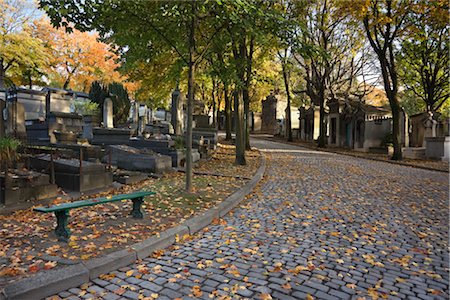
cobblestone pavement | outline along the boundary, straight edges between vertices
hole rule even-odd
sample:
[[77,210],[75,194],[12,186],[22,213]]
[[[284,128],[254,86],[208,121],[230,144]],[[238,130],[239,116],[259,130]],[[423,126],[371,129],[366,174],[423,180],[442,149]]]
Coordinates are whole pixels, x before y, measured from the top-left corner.
[[280,299],[394,299],[448,299],[449,276],[448,229],[448,174],[304,149],[272,142],[254,140],[252,144],[265,149],[268,162],[265,178],[246,201],[220,224],[213,225],[192,239],[180,243],[158,256],[146,259],[81,286],[59,294],[60,298],[140,299],[145,297],[163,299],[219,298]]

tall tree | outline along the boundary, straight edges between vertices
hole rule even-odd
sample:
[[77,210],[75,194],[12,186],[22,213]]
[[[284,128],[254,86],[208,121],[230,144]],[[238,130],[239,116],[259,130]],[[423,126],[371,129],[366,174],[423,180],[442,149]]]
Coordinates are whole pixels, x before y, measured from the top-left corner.
[[[370,1],[357,1],[347,11],[357,20],[361,21],[366,35],[372,48],[376,55],[380,66],[385,91],[391,108],[393,121],[392,131],[394,151],[392,158],[394,160],[402,160],[402,149],[400,127],[401,108],[398,97],[399,82],[396,57],[396,47],[400,37],[402,36],[407,26],[407,18],[413,8],[414,2],[409,0],[372,0]],[[344,2],[342,6],[347,6]]]
[[65,89],[71,88],[77,90],[88,91],[93,81],[100,81],[107,84],[114,82],[119,82],[125,80],[117,70],[120,65],[117,63],[118,57],[113,51],[111,45],[98,41],[98,34],[85,32],[81,32],[75,29],[69,34],[62,28],[57,29],[53,27],[47,19],[42,19],[34,23],[34,35],[42,40],[51,52],[51,56],[50,65],[47,71],[47,75],[53,84]]
[[286,117],[285,118],[285,130],[284,134],[288,142],[292,142],[293,140],[292,132],[291,117],[291,99],[290,76],[291,72],[290,55],[290,48],[286,48],[283,50],[279,50],[278,54],[282,67],[282,71],[285,90],[287,101],[287,106],[285,112]]
[[309,97],[313,105],[319,106],[320,113],[318,147],[326,147],[326,100],[334,98],[336,92],[351,86],[353,78],[356,77],[355,58],[358,48],[362,45],[358,44],[358,31],[351,27],[346,15],[340,13],[339,8],[334,0],[321,0],[319,1],[301,1],[295,2],[295,8],[299,17],[299,28],[297,32],[297,44],[294,49],[296,60],[303,69],[305,84],[305,92]]
[[[119,46],[118,50],[122,55],[126,64],[130,65],[151,63],[156,55],[157,58],[164,53],[171,52],[175,58],[172,66],[181,65],[187,69],[188,94],[187,113],[186,158],[186,191],[192,192],[192,116],[196,68],[203,59],[215,34],[222,29],[218,18],[210,13],[213,5],[220,5],[220,1],[216,2],[201,2],[194,0],[184,2],[170,1],[150,1],[102,0],[81,2],[74,0],[70,0],[62,2],[58,0],[41,0],[40,4],[50,17],[53,23],[59,25],[68,25],[67,21],[73,23],[77,29],[88,30],[95,29],[105,38]],[[208,22],[208,26],[203,25]]]
[[406,90],[425,104],[426,111],[433,113],[437,111],[449,100],[450,94],[449,81],[450,77],[449,60],[449,28],[447,15],[448,9],[448,3],[441,1],[428,1],[425,3],[418,3],[408,18],[410,26],[405,37],[401,43],[401,50],[398,54],[399,62],[399,74],[405,86]]
[[[28,81],[32,80],[33,75],[39,74],[40,71],[47,63],[49,56],[41,40],[36,38],[31,35],[30,28],[31,23],[36,14],[36,10],[31,2],[24,0],[0,0],[0,88],[5,87],[5,80],[7,76],[13,77],[18,75],[29,77]],[[15,74],[10,73],[15,68]]]

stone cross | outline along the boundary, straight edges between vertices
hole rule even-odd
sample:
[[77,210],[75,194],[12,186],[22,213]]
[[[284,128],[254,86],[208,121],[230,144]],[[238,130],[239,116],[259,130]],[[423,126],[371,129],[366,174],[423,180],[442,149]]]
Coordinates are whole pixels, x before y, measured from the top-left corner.
[[111,99],[110,98],[106,98],[104,101],[103,108],[103,119],[104,127],[107,128],[112,128],[114,127],[113,120],[113,103]]

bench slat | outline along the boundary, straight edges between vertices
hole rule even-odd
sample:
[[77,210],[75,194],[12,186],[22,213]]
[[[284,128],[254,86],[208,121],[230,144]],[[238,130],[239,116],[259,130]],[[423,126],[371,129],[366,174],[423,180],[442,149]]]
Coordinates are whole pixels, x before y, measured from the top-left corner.
[[92,206],[94,205],[112,202],[143,197],[156,194],[154,193],[156,192],[141,191],[127,194],[121,194],[110,197],[95,198],[91,199],[65,203],[48,207],[38,207],[32,210],[45,213],[52,212],[61,211],[71,209],[88,206]]

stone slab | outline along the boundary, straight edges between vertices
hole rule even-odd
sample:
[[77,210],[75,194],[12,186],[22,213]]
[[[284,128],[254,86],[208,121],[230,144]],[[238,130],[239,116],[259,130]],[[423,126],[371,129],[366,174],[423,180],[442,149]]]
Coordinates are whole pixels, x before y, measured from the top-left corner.
[[185,225],[189,228],[189,232],[191,235],[199,231],[213,222],[213,220],[219,218],[219,212],[217,208],[213,208],[215,209],[211,209],[204,213],[198,216],[191,218],[182,224]]
[[125,250],[117,251],[101,257],[91,259],[83,263],[85,267],[89,270],[89,278],[92,279],[96,278],[102,274],[106,274],[110,272],[126,266],[135,262],[136,258],[136,252],[130,249]]
[[41,299],[58,293],[65,290],[82,284],[89,281],[89,271],[83,264],[78,264],[58,269],[45,271],[36,276],[18,281],[6,287],[4,291],[6,299],[29,300]]
[[166,248],[174,243],[177,235],[180,237],[184,236],[185,234],[189,234],[189,227],[181,225],[174,228],[172,228],[162,233],[158,236],[155,236],[133,245],[131,247],[136,253],[138,259],[142,259],[149,256],[155,251]]

